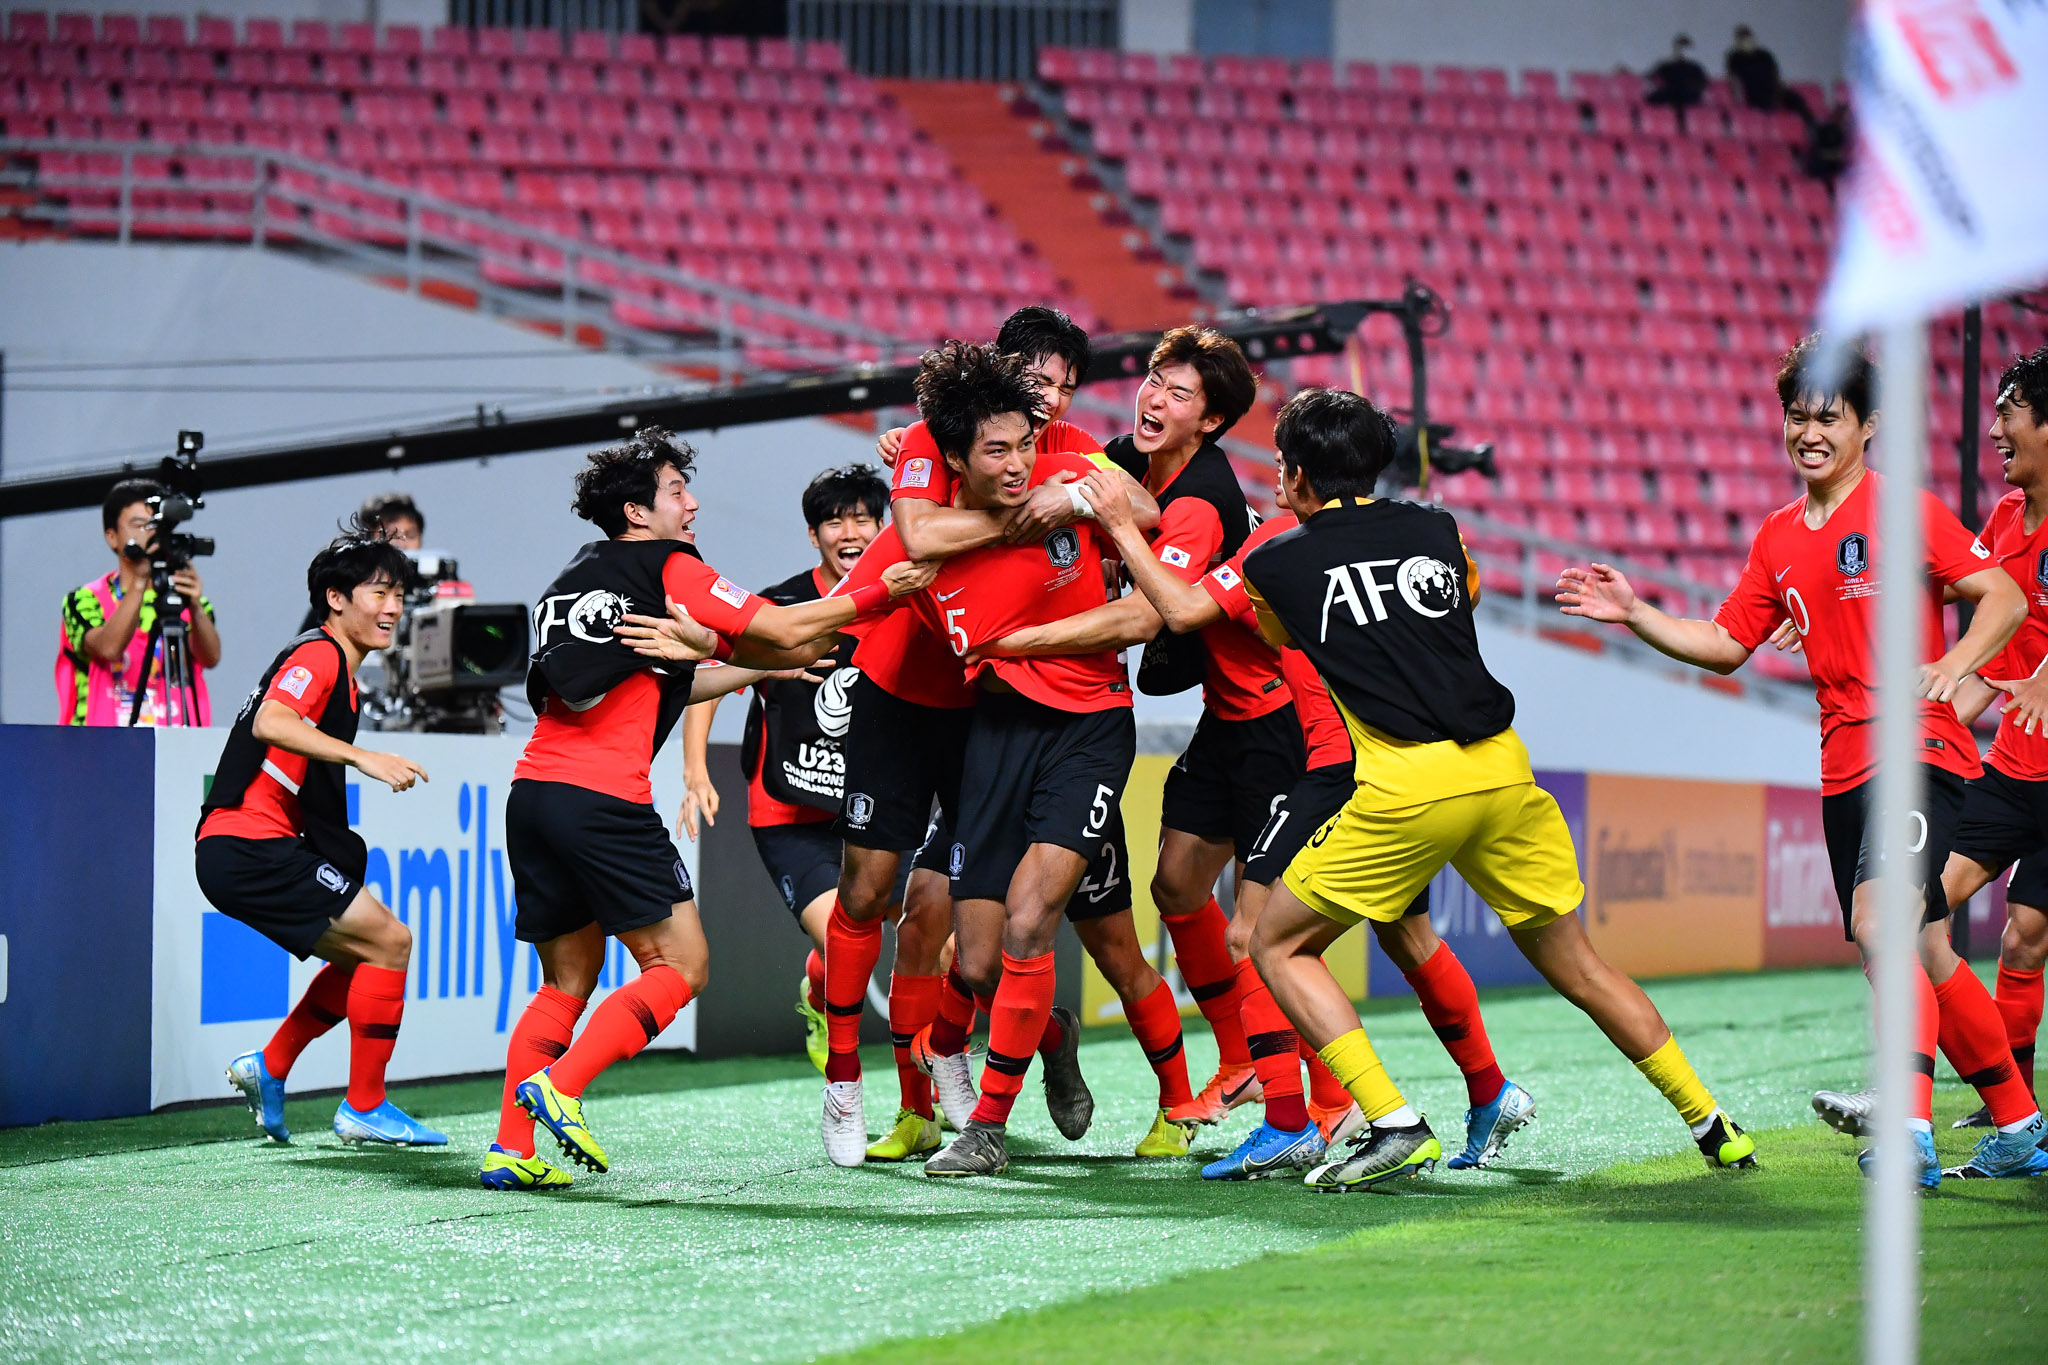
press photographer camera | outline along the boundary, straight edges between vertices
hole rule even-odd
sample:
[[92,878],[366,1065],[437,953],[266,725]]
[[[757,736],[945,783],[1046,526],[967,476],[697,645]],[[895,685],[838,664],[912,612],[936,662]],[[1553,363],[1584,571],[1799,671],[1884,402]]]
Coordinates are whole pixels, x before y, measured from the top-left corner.
[[193,559],[214,553],[214,540],[179,530],[204,504],[197,459],[204,436],[195,430],[179,432],[176,453],[163,459],[156,479],[124,479],[112,488],[103,505],[103,527],[108,548],[118,556],[117,569],[69,593],[63,607],[63,646],[55,669],[61,723],[87,725],[206,725],[211,716],[202,672],[218,663],[221,646]]
[[478,604],[469,585],[460,579],[456,560],[440,552],[415,549],[406,551],[419,570],[378,677],[359,677],[362,722],[373,729],[449,733],[498,734],[503,728],[502,688],[523,686],[529,651],[529,611],[523,604]]

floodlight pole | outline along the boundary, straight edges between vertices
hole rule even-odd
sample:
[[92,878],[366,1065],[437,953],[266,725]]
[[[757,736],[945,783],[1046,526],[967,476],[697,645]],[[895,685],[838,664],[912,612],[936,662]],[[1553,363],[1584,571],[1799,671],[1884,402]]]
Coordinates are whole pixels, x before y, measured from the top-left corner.
[[1892,324],[1883,334],[1881,411],[1886,414],[1886,474],[1880,487],[1878,678],[1878,767],[1873,818],[1878,820],[1887,871],[1878,881],[1878,948],[1874,972],[1878,1100],[1875,1172],[1867,1187],[1864,1294],[1864,1358],[1868,1365],[1905,1365],[1918,1359],[1919,1297],[1919,1219],[1915,1146],[1908,1140],[1909,1092],[1912,1087],[1915,1001],[1912,974],[1919,969],[1925,829],[1913,813],[1923,809],[1923,772],[1917,760],[1919,709],[1914,692],[1921,649],[1923,531],[1919,507],[1926,471],[1926,342],[1923,322]]

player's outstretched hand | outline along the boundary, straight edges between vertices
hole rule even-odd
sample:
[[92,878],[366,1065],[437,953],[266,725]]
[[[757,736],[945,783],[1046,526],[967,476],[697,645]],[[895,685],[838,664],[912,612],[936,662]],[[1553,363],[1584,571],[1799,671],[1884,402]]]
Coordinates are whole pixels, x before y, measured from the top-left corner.
[[715,819],[720,803],[718,791],[706,774],[694,775],[686,773],[686,785],[676,824],[677,833],[685,836],[694,843],[698,838],[700,816],[705,826],[715,826]]
[[1057,528],[1073,521],[1077,515],[1074,492],[1070,490],[1071,475],[1065,472],[1051,474],[1047,480],[1032,492],[1025,503],[1010,513],[1005,528],[1005,540],[1012,544],[1040,538]]
[[1780,652],[1793,653],[1803,653],[1803,637],[1799,632],[1795,623],[1788,617],[1769,638],[1769,642]]
[[1079,485],[1095,511],[1096,518],[1104,527],[1113,532],[1125,530],[1132,524],[1133,518],[1126,479],[1118,473],[1096,469]]
[[628,614],[614,632],[641,655],[676,662],[694,662],[712,657],[718,648],[719,637],[707,627],[695,621],[680,604],[667,600],[668,618],[659,618]]
[[900,453],[903,440],[907,431],[905,426],[884,430],[877,439],[876,453],[886,467],[893,469]]
[[355,765],[358,771],[375,780],[385,783],[395,792],[402,792],[413,786],[415,782],[428,780],[426,772],[414,762],[395,754],[365,751]]
[[2024,733],[2031,736],[2048,729],[2048,679],[2038,675],[2029,678],[2005,680],[1986,678],[1981,679],[1990,687],[2009,696],[2001,709],[2002,714],[2018,713],[2017,719]]
[[1563,613],[1605,623],[1626,623],[1638,600],[1625,577],[1611,566],[1595,563],[1586,568],[1569,567],[1560,572],[1555,597]]
[[881,581],[887,587],[891,598],[898,598],[923,589],[933,583],[939,568],[939,561],[907,561],[892,566],[883,572]]

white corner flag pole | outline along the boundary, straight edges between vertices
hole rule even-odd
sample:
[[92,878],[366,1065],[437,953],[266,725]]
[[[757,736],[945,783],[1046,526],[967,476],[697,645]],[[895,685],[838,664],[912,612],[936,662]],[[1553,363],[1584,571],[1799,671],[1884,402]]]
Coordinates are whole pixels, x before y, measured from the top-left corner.
[[1880,368],[1884,452],[1877,567],[1881,586],[1877,648],[1879,705],[1876,799],[1869,819],[1880,820],[1885,873],[1879,880],[1879,946],[1874,976],[1878,1096],[1875,1170],[1866,1191],[1864,1357],[1868,1365],[1908,1365],[1918,1359],[1920,1230],[1915,1149],[1907,1134],[1912,1084],[1915,998],[1911,974],[1920,970],[1918,944],[1923,898],[1926,826],[1913,812],[1923,809],[1924,787],[1918,755],[1918,704],[1914,691],[1922,649],[1923,530],[1919,508],[1925,474],[1926,341],[1924,323],[1894,323],[1884,331]]

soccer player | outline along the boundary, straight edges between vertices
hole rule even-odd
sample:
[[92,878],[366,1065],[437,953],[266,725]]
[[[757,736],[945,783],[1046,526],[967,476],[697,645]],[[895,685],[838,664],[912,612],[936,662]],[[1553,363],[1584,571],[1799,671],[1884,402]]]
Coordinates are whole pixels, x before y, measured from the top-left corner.
[[227,1071],[266,1133],[280,1143],[291,1140],[283,1115],[284,1086],[292,1065],[307,1045],[346,1018],[350,1026],[349,1086],[332,1124],[341,1141],[442,1146],[447,1138],[406,1115],[386,1097],[385,1074],[402,1018],[411,933],[363,884],[367,848],[349,826],[343,768],[352,767],[402,793],[427,776],[418,765],[397,755],[365,750],[354,743],[359,715],[354,675],[368,653],[388,647],[414,570],[405,554],[357,526],[315,555],[306,573],[310,602],[324,612],[321,626],[294,638],[267,668],[234,722],[203,804],[194,857],[198,884],[215,908],[261,933],[299,958],[319,957],[326,963],[265,1047],[233,1059]]
[[[533,1153],[533,1120],[546,1126],[572,1160],[602,1173],[609,1159],[587,1125],[579,1099],[597,1074],[650,1044],[706,983],[708,955],[687,874],[651,801],[650,761],[692,696],[695,653],[648,655],[660,642],[623,619],[637,607],[667,600],[717,636],[742,666],[775,668],[810,663],[831,648],[837,628],[930,577],[906,564],[864,592],[795,605],[768,604],[705,566],[693,545],[697,503],[686,487],[694,453],[685,441],[648,427],[624,444],[593,453],[577,476],[574,509],[609,537],[584,546],[542,595],[535,609],[535,645],[527,689],[537,719],[508,793],[505,822],[518,905],[515,935],[537,948],[545,980],[510,1037],[500,1129],[479,1178],[490,1189],[556,1188],[570,1177]],[[607,937],[617,937],[640,964],[640,976],[611,993],[572,1044],[571,1037],[603,963]]]
[[[872,628],[853,657],[863,677],[849,692],[853,713],[844,751],[846,800],[836,831],[846,843],[839,898],[827,924],[826,980],[829,1050],[821,1135],[838,1164],[858,1164],[866,1137],[857,1039],[861,1004],[881,949],[880,929],[903,848],[920,848],[904,897],[904,919],[915,927],[952,922],[949,883],[961,760],[974,695],[954,650],[913,611],[897,611]],[[1095,469],[1100,448],[1088,434],[1061,419],[1090,362],[1087,334],[1057,310],[1034,306],[1014,312],[998,333],[996,349],[1019,359],[1039,398],[1036,453],[1079,457],[1057,473],[1050,462],[1021,507],[992,510],[955,506],[955,477],[922,423],[885,434],[879,448],[894,465],[893,522],[834,592],[872,583],[884,567],[907,557],[935,561],[1014,538],[1041,537],[1087,513],[1087,504],[1061,483]],[[903,1103],[893,1130],[865,1151],[875,1159],[899,1160],[931,1151],[940,1140],[923,1074],[928,1071],[941,1111],[957,1129],[977,1103],[965,1043],[978,1006],[959,964],[940,978],[936,952],[924,960],[904,951],[902,924],[891,985],[889,1018]],[[1158,515],[1149,496],[1138,490],[1139,518],[1152,525]],[[1076,1100],[1067,1106],[1068,1126],[1086,1131]],[[1051,1065],[1063,1078],[1079,1072],[1057,1057]]]
[[[747,821],[763,865],[813,947],[798,994],[797,1011],[806,1021],[808,1055],[822,1072],[826,1058],[823,956],[826,924],[840,872],[841,843],[829,827],[842,803],[843,747],[849,720],[848,690],[861,675],[849,665],[853,644],[870,623],[854,623],[841,631],[847,638],[817,665],[815,673],[831,672],[821,683],[815,675],[768,679],[755,685],[742,741],[742,765],[747,777]],[[758,594],[770,603],[787,605],[816,600],[830,593],[880,531],[887,511],[888,486],[870,465],[860,464],[821,471],[804,489],[800,503],[818,563]],[[714,824],[720,800],[707,771],[708,742],[719,698],[690,705],[682,721],[686,792],[676,831],[696,839],[698,817]]]
[[[1740,582],[1711,621],[1676,619],[1637,598],[1624,576],[1607,565],[1565,569],[1556,592],[1564,613],[1623,625],[1666,655],[1724,675],[1737,670],[1788,618],[1799,633],[1820,704],[1823,825],[1847,938],[1856,942],[1868,974],[1878,947],[1876,883],[1882,864],[1881,823],[1870,816],[1876,693],[1871,683],[1876,607],[1876,478],[1866,465],[1867,446],[1877,427],[1875,367],[1861,354],[1851,358],[1836,384],[1823,386],[1817,374],[1821,340],[1810,336],[1788,353],[1777,379],[1787,455],[1806,493],[1768,517],[1757,534]],[[1910,1123],[1924,1187],[1939,1185],[1940,1172],[1931,1137],[1932,1077],[1937,1038],[1956,1040],[1967,1059],[2002,1051],[2003,1029],[1995,1004],[1949,946],[1940,876],[1952,843],[1965,780],[1981,773],[1976,743],[1950,705],[1964,677],[1993,660],[2025,618],[2026,604],[2013,579],[1990,562],[1989,552],[1930,494],[1922,494],[1924,662],[1916,688],[1925,794],[1915,819],[1925,830],[1924,917],[1919,956],[1925,972],[1914,972],[1917,1070]],[[1860,1131],[1869,1117],[1869,1097],[1822,1091],[1813,1098],[1817,1113],[1843,1131]],[[1971,627],[1944,653],[1941,608],[1944,589],[1977,604]],[[2016,1084],[2006,1049],[2004,1071],[1983,1077],[1988,1085]],[[1967,1079],[1979,1071],[1951,1052]]]
[[[1330,1142],[1343,1139],[1364,1121],[1356,1106],[1317,1059],[1311,1069],[1343,1098],[1324,1108],[1305,1103],[1297,1058],[1299,1039],[1248,960],[1250,936],[1274,881],[1314,832],[1340,811],[1356,789],[1355,758],[1348,732],[1315,668],[1299,650],[1278,651],[1307,749],[1307,771],[1292,789],[1278,797],[1245,865],[1230,926],[1232,955],[1241,961],[1242,1018],[1266,1107],[1265,1119],[1235,1151],[1203,1169],[1205,1179],[1250,1179],[1312,1164]],[[1487,1036],[1473,983],[1459,960],[1432,930],[1426,893],[1398,921],[1372,923],[1382,948],[1403,972],[1429,1021],[1464,1074],[1468,1088],[1467,1147],[1449,1163],[1459,1169],[1488,1165],[1513,1133],[1534,1117],[1534,1100],[1501,1073]],[[1162,563],[1129,518],[1126,499],[1111,481],[1091,476],[1083,488],[1124,560],[1128,574],[1173,632],[1184,634],[1230,622],[1254,634],[1259,627],[1242,576],[1247,555],[1318,509],[1292,505],[1284,476],[1278,490],[1282,511],[1256,528],[1233,557],[1190,585],[1176,569]],[[1058,649],[1066,639],[1084,638],[1112,606],[997,641],[996,652],[1021,653]]]
[[[1941,882],[1950,911],[1963,911],[1974,894],[2016,862],[2048,853],[2048,691],[2048,680],[2037,676],[2048,653],[2048,454],[2048,347],[2016,361],[2000,378],[1990,439],[2003,458],[2005,480],[2014,487],[1992,510],[1981,539],[2027,595],[2028,618],[2003,655],[1964,683],[1955,705],[1966,724],[2001,692],[2009,694],[1982,776],[1969,784]],[[2033,1096],[2032,1053],[2041,1012],[2041,940],[2048,935],[2038,892],[2014,879],[2029,899],[2008,896],[2008,925],[2001,947],[1997,1000],[2009,1062],[1984,1038],[1969,1035],[1943,1009],[1941,1046],[1965,1077],[2010,1066],[2015,1080],[1986,1090],[1986,1106],[1956,1125],[1994,1127],[1966,1163],[1944,1173],[1962,1177],[2009,1177],[2048,1173],[2048,1153],[2035,1145],[2044,1134]]]
[[[1064,912],[1127,1001],[1142,985],[1172,1013],[1171,995],[1142,955],[1128,913],[1128,887],[1115,857],[1121,842],[1120,798],[1136,748],[1130,691],[1120,654],[1110,648],[1083,655],[969,662],[976,697],[961,767],[961,800],[951,858],[958,966],[969,984],[991,993],[991,1033],[979,1100],[953,1143],[926,1161],[928,1176],[980,1176],[1007,1168],[1006,1124],[1034,1050],[1044,1056],[1048,1109],[1070,1139],[1085,1132],[1094,1107],[1078,1068],[1076,1020],[1053,1009],[1053,936]],[[926,355],[916,383],[920,412],[957,483],[962,508],[1001,512],[1026,505],[1042,460],[1034,448],[1039,399],[1018,358],[954,341]],[[983,641],[1104,602],[1107,590],[1099,534],[1084,521],[1020,543],[989,547],[944,561],[930,587],[911,599],[919,614],[965,658]],[[1161,1109],[1147,1138],[1173,1139],[1184,1153],[1188,1128],[1167,1123]],[[1179,1055],[1179,1026],[1173,1013],[1173,1053]]]
[[1262,630],[1274,645],[1301,649],[1323,678],[1350,732],[1356,756],[1356,789],[1340,813],[1318,829],[1275,885],[1252,934],[1253,959],[1284,1013],[1356,1099],[1367,1125],[1305,1176],[1308,1186],[1327,1191],[1357,1190],[1428,1169],[1441,1154],[1434,1133],[1385,1074],[1349,1001],[1322,960],[1323,951],[1360,919],[1397,922],[1446,863],[1454,867],[1500,917],[1517,946],[1553,987],[1582,1009],[1679,1111],[1710,1168],[1754,1165],[1754,1144],[1715,1104],[1646,995],[1594,952],[1576,910],[1584,896],[1569,830],[1553,798],[1535,785],[1527,752],[1512,729],[1514,696],[1489,673],[1478,649],[1472,611],[1477,575],[1451,515],[1439,508],[1371,496],[1397,444],[1390,420],[1361,396],[1341,391],[1307,390],[1288,401],[1275,431],[1290,506],[1320,509],[1246,557],[1243,579]]

